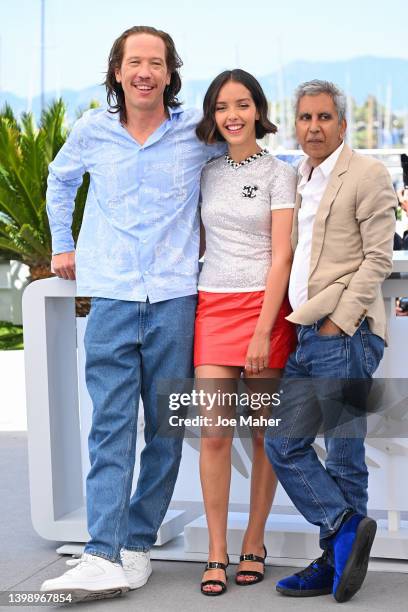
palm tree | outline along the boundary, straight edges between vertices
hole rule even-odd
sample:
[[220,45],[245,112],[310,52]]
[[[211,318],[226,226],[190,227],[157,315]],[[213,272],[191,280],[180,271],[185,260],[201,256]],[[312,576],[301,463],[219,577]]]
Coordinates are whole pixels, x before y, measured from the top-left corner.
[[[6,105],[0,113],[0,255],[20,261],[29,266],[31,281],[52,276],[50,268],[51,252],[51,238],[46,209],[46,193],[48,166],[66,140],[68,133],[66,126],[66,109],[62,99],[56,101],[43,111],[37,128],[31,113],[22,114],[20,121],[16,119],[10,106]],[[80,230],[85,202],[89,184],[89,175],[85,174],[76,198],[72,229],[75,242]]]

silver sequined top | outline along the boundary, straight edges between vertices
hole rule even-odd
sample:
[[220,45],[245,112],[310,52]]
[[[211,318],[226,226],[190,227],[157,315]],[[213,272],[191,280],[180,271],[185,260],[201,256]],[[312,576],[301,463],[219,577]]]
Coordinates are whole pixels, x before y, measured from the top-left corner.
[[271,234],[272,210],[294,207],[296,187],[296,172],[292,167],[269,154],[267,154],[235,167],[227,161],[226,155],[208,163],[203,169],[201,179],[201,213],[206,235],[206,249],[203,266],[199,279],[199,290],[211,292],[243,292],[256,291],[265,289],[266,279],[271,263]]

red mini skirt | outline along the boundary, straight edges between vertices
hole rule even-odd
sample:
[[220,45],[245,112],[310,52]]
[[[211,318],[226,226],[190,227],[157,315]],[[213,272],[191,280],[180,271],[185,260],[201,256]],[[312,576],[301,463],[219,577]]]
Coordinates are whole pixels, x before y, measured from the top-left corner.
[[[248,347],[256,326],[262,307],[264,296],[264,291],[229,293],[217,293],[198,291],[198,303],[195,324],[194,361],[195,367],[202,365],[227,365],[244,367]],[[271,335],[269,368],[284,368],[290,353],[296,348],[296,339],[295,326],[284,318],[292,312],[288,297],[285,297],[277,316]]]

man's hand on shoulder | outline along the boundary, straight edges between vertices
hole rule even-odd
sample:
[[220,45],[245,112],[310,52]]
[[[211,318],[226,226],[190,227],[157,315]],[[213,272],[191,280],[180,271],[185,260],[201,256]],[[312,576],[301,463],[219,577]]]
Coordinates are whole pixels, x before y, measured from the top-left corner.
[[75,251],[68,252],[59,254],[53,256],[51,262],[51,271],[61,278],[68,280],[75,280],[76,276],[75,271]]
[[323,336],[330,335],[343,335],[343,330],[327,317],[326,317],[318,332],[318,334]]

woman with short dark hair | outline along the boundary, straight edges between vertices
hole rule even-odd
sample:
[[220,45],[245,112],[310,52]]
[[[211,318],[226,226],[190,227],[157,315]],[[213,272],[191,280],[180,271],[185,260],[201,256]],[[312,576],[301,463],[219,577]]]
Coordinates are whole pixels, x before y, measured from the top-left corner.
[[[205,259],[199,280],[199,298],[195,329],[195,362],[197,387],[209,393],[221,389],[232,398],[239,379],[243,378],[251,398],[261,378],[265,389],[276,392],[279,378],[295,343],[294,328],[284,319],[290,312],[287,290],[292,258],[290,240],[297,174],[290,166],[277,159],[259,146],[256,139],[278,130],[267,118],[267,99],[258,81],[250,73],[237,69],[223,72],[213,80],[204,98],[204,115],[196,130],[197,136],[208,144],[218,141],[227,141],[228,154],[212,161],[203,169],[201,180],[202,252],[205,248]],[[213,418],[202,428],[200,462],[200,474],[209,533],[209,559],[201,586],[202,594],[216,596],[225,592],[228,560],[226,538],[231,467],[231,450],[234,425],[235,405],[219,405],[217,415],[211,413],[209,406],[202,406],[202,413]],[[278,481],[263,449],[264,428],[254,426],[251,430],[253,454],[249,521],[244,538],[236,582],[240,585],[255,584],[263,579],[265,558],[264,531]],[[219,415],[226,418],[227,425],[222,428],[216,425]],[[256,416],[268,414],[268,409],[256,410]],[[249,407],[247,414],[254,415],[255,411]]]

